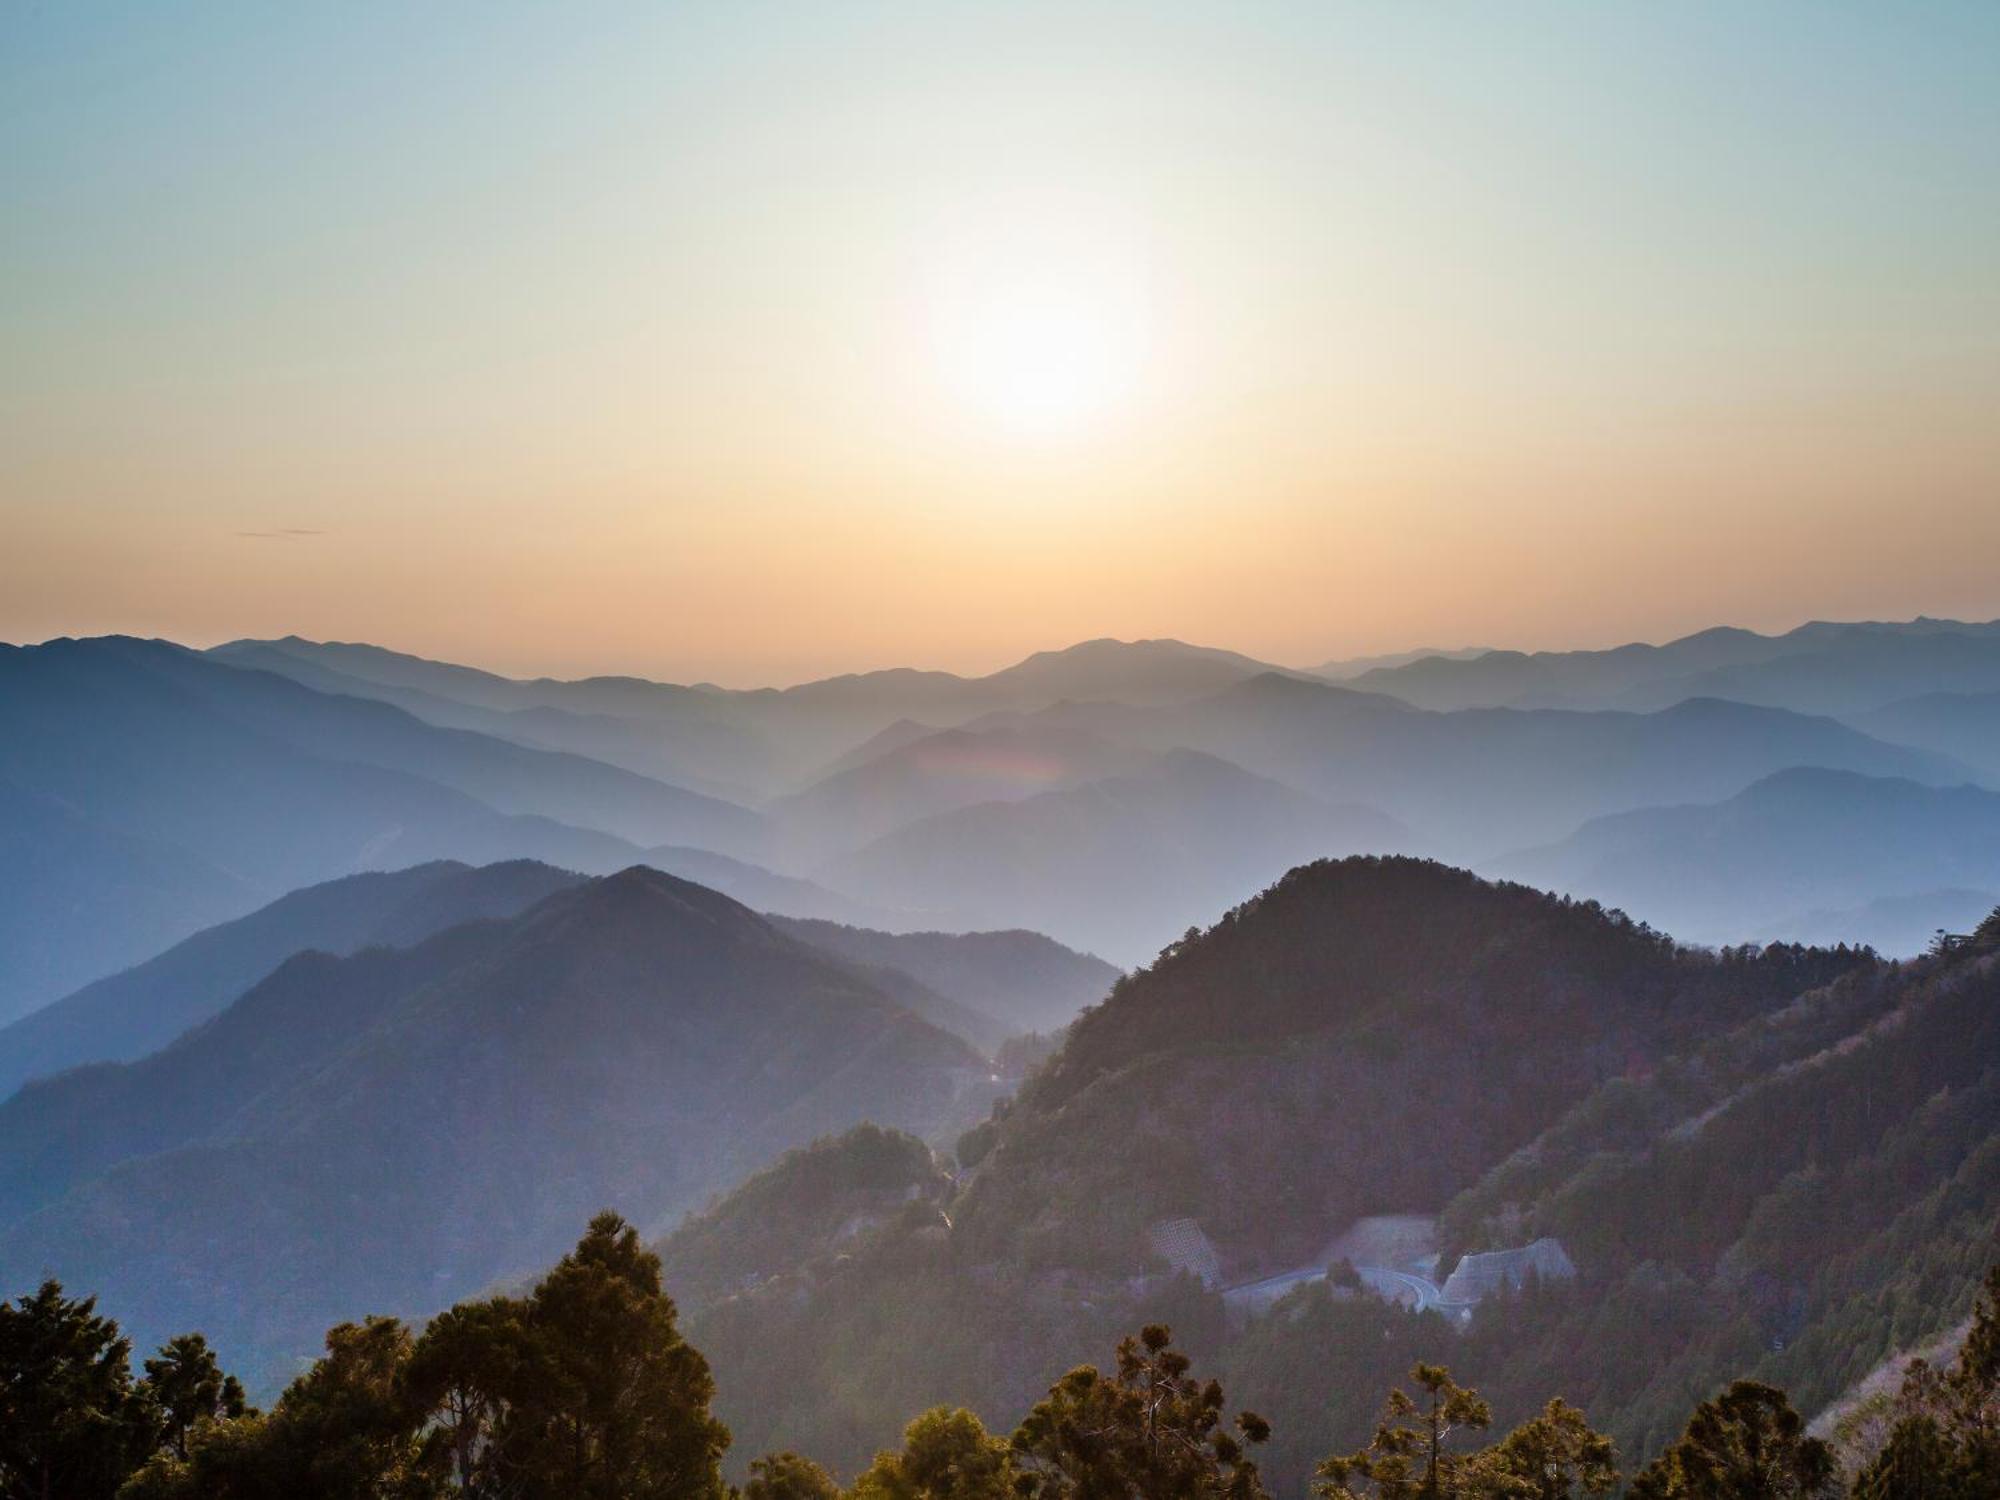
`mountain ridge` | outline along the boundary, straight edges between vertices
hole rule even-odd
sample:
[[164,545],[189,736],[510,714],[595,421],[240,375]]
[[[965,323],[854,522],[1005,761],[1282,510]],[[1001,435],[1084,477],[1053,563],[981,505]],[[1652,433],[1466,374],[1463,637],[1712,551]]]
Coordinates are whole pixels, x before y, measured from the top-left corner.
[[[65,1123],[75,1111],[125,1122],[114,1146],[48,1186],[49,1202],[14,1199],[0,1238],[0,1279],[10,1284],[44,1269],[99,1288],[146,1338],[198,1321],[235,1360],[267,1379],[355,1304],[418,1311],[554,1257],[580,1218],[611,1202],[639,1223],[673,1216],[779,1151],[868,1116],[934,1129],[988,1067],[965,1043],[915,1017],[836,960],[801,944],[726,897],[656,871],[634,868],[552,893],[517,916],[450,929],[414,949],[294,956],[248,995],[168,1049],[136,1064],[104,1064],[36,1083],[0,1108],[0,1181],[34,1180],[51,1142],[81,1141]],[[238,1078],[237,1092],[200,1089],[199,1128],[173,1134],[167,1098],[196,1077]],[[315,1017],[319,1039],[306,1047],[296,1026],[279,1031],[277,1054],[260,1042],[262,1017]],[[126,1101],[116,1112],[81,1104],[117,1087]],[[527,1162],[537,1190],[520,1191]]]

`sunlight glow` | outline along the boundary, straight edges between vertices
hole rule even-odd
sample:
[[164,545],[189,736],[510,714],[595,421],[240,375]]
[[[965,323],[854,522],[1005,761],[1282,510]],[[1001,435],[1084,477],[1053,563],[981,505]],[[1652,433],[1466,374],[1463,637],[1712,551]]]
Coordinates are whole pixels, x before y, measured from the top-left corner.
[[1145,279],[1134,255],[1069,227],[1042,225],[1025,234],[1019,228],[964,244],[945,258],[930,310],[930,335],[938,374],[945,389],[964,409],[1014,437],[1047,438],[1080,434],[1135,394],[1145,374],[1150,351]]

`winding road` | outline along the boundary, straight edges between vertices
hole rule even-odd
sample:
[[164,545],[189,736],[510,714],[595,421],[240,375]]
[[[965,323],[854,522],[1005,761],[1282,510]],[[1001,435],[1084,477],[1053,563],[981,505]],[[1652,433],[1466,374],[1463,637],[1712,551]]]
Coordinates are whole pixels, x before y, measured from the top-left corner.
[[[1419,1312],[1437,1309],[1441,1301],[1441,1291],[1435,1283],[1418,1274],[1382,1266],[1357,1266],[1356,1270],[1365,1286],[1386,1300],[1403,1302]],[[1298,1286],[1322,1279],[1328,1274],[1325,1265],[1310,1265],[1223,1289],[1222,1295],[1226,1304],[1252,1310],[1269,1306]]]

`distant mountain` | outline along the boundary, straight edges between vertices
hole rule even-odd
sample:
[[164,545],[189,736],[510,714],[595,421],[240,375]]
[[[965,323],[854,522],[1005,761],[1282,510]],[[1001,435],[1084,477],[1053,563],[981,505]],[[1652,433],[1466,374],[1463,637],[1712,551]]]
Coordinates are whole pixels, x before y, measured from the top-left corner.
[[1494,649],[1490,647],[1443,648],[1423,647],[1403,651],[1369,656],[1331,659],[1311,669],[1310,675],[1332,681],[1341,682],[1349,681],[1365,672],[1380,669],[1392,669],[1429,658],[1462,661],[1485,655]]
[[109,966],[130,962],[190,932],[254,905],[259,887],[194,851],[165,839],[108,826],[66,797],[17,785],[0,770],[0,905],[0,1023],[44,1003]]
[[635,869],[554,894],[516,918],[454,928],[414,948],[294,957],[209,1023],[141,1062],[89,1067],[30,1085],[0,1108],[0,1283],[14,1289],[47,1274],[99,1290],[142,1344],[191,1325],[207,1329],[229,1362],[267,1383],[313,1349],[323,1326],[361,1306],[416,1314],[553,1259],[588,1214],[609,1204],[642,1224],[669,1221],[777,1152],[868,1117],[919,1130],[935,1127],[987,1065],[969,1049],[726,897],[654,871]]
[[351,876],[296,891],[245,917],[204,930],[137,966],[88,986],[0,1030],[0,1100],[27,1080],[88,1062],[133,1060],[155,1050],[219,1012],[294,953],[307,949],[342,955],[373,945],[409,946],[447,928],[479,918],[510,916],[580,877],[526,860],[474,869],[450,860],[399,871]]
[[1423,848],[1475,863],[1562,836],[1593,816],[1673,802],[1711,801],[1731,795],[1762,777],[1795,765],[1822,766],[1946,785],[1971,779],[1967,767],[1939,755],[1885,744],[1833,720],[1715,700],[1693,700],[1650,714],[1490,709],[1441,712],[1417,711],[1389,696],[1299,679],[1268,676],[1250,679],[1209,698],[1156,709],[1070,704],[1045,711],[1038,720],[1149,748],[1194,747],[1333,802],[1363,802],[1407,824]]
[[[1949,789],[1820,769],[1795,769],[1769,777],[1721,803],[1663,807],[1596,819],[1559,843],[1496,862],[1495,873],[1603,901],[1694,940],[1720,943],[1786,937],[1824,928],[1824,912],[1949,888],[2000,889],[2000,794],[1966,786]],[[1908,952],[1913,933],[1896,947]]]
[[1636,643],[1608,650],[1533,653],[1495,651],[1459,662],[1438,657],[1361,673],[1354,685],[1395,695],[1417,706],[1438,709],[1477,707],[1610,707],[1648,711],[1692,698],[1715,697],[1814,714],[1855,714],[1916,694],[1938,691],[1970,692],[2000,690],[2000,624],[1919,619],[1908,623],[1815,622],[1775,637],[1727,627],[1707,630],[1658,646]]
[[625,679],[588,679],[576,685],[544,681],[527,683],[365,646],[321,645],[293,637],[275,641],[236,640],[206,653],[232,666],[280,674],[320,692],[380,699],[435,725],[471,730],[534,747],[572,752],[650,777],[734,801],[752,797],[774,777],[763,738],[752,729],[731,723],[711,694],[668,688],[654,699],[633,693]]
[[468,794],[503,813],[539,815],[613,835],[637,845],[676,843],[753,856],[763,844],[760,820],[751,810],[567,752],[540,750],[482,733],[441,729],[409,713],[371,699],[320,693],[271,672],[219,669],[212,658],[160,642],[79,643],[118,653],[128,667],[145,671],[241,726],[325,757],[408,772]]
[[1815,945],[1864,944],[1889,957],[1913,957],[1927,951],[1939,931],[1951,934],[1969,933],[2000,904],[2000,886],[1985,890],[1961,888],[1927,889],[1908,894],[1878,897],[1855,907],[1833,910],[1813,910],[1785,921],[1778,933],[1782,938]]
[[993,706],[1020,706],[1064,699],[1099,700],[1138,704],[1181,701],[1218,691],[1230,684],[1281,669],[1232,651],[1196,646],[1169,639],[1126,641],[1105,638],[1084,642],[1062,650],[1037,652],[1015,666],[974,681],[993,697],[1013,694],[1012,704],[996,702]]
[[292,636],[270,641],[238,640],[213,649],[213,654],[226,659],[255,653],[261,664],[276,653],[355,681],[421,693],[428,697],[503,712],[549,707],[577,713],[630,717],[662,717],[690,711],[701,713],[711,696],[699,689],[629,677],[596,677],[574,680],[509,678],[483,670],[419,657],[364,643],[316,642]]
[[1407,833],[1395,821],[1361,806],[1334,806],[1208,755],[1177,750],[1137,771],[1011,802],[982,804],[923,819],[830,863],[822,876],[828,884],[894,903],[951,902],[958,911],[977,915],[966,926],[1023,926],[1122,962],[1141,962],[1192,922],[1247,897],[1299,859],[1407,844]]
[[1149,757],[1085,732],[1051,725],[947,730],[908,741],[772,804],[768,810],[786,857],[810,867],[927,817],[987,802],[1018,801],[1040,793],[1139,769]]
[[[983,678],[902,668],[832,677],[787,688],[738,691],[655,683],[633,678],[522,681],[363,645],[309,642],[292,637],[276,641],[239,641],[216,649],[217,654],[310,680],[313,671],[337,673],[347,683],[372,684],[376,696],[405,695],[396,701],[437,723],[449,717],[406,695],[418,693],[491,712],[544,716],[501,732],[563,744],[624,766],[636,753],[625,734],[662,736],[667,763],[718,786],[751,785],[770,795],[795,790],[800,782],[904,718],[948,728],[991,712],[1039,708],[1068,697],[1147,705],[1197,697],[1259,673],[1283,670],[1231,652],[1168,640],[1096,640],[1037,654]],[[551,711],[648,724],[651,731],[616,731],[546,718]],[[492,730],[490,720],[467,725]]]
[[714,889],[762,913],[899,929],[923,922],[921,913],[908,913],[843,894],[801,877],[778,874],[770,869],[706,850],[662,845],[644,852],[643,859],[649,866]]
[[[615,869],[638,857],[638,844],[546,814],[554,810],[658,840],[663,833],[734,843],[762,828],[756,814],[576,757],[535,751],[485,736],[441,730],[376,701],[318,694],[278,676],[230,668],[168,643],[105,638],[0,649],[0,700],[6,703],[9,731],[0,737],[0,777],[35,813],[8,822],[14,855],[0,884],[0,928],[20,935],[0,956],[0,1019],[10,1019],[296,888],[350,873],[449,858],[480,864],[521,857],[588,872]],[[59,886],[71,904],[54,910]]]
[[1993,785],[2000,785],[2000,692],[1980,693],[1934,693],[1899,700],[1851,717],[1854,726],[1883,740],[1954,757],[1979,771]]
[[806,787],[875,760],[914,742],[943,733],[941,727],[905,718],[896,720],[865,740],[849,748],[805,778]]
[[902,970],[933,990],[994,1020],[1003,1037],[1031,1032],[1051,1033],[1068,1024],[1084,1008],[1103,1000],[1120,971],[1091,954],[1078,952],[1033,931],[887,933],[827,922],[776,918],[774,924],[811,945],[863,964]]

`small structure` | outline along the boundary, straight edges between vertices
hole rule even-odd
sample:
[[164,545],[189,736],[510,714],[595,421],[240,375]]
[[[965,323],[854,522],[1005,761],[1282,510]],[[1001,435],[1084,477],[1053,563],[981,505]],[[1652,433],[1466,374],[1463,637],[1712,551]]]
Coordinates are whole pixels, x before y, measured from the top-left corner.
[[1956,934],[1941,928],[1935,931],[1929,950],[1933,955],[1947,955],[1963,951],[1989,951],[2000,947],[2000,906],[1983,919],[1972,933]]
[[1212,1242],[1195,1219],[1185,1217],[1160,1221],[1147,1228],[1146,1237],[1150,1248],[1174,1270],[1195,1276],[1206,1288],[1214,1288],[1222,1282],[1220,1258]]
[[1574,1279],[1577,1269],[1558,1240],[1546,1236],[1522,1248],[1464,1255],[1442,1288],[1442,1301],[1446,1306],[1467,1308],[1498,1292],[1518,1290],[1531,1279],[1542,1281]]

